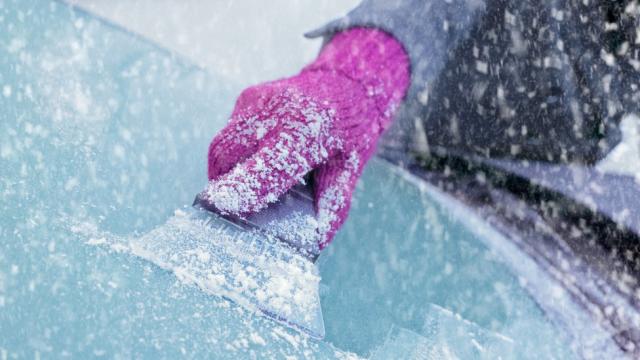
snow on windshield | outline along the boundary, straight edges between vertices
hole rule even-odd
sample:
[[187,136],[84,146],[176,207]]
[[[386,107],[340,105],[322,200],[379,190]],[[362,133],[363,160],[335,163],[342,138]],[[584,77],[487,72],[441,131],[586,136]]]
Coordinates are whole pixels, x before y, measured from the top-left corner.
[[[348,222],[314,265],[298,256],[294,260],[238,248],[226,234],[214,232],[190,205],[206,184],[206,148],[213,135],[225,124],[238,94],[243,86],[293,73],[316,55],[321,42],[290,39],[357,4],[318,2],[317,19],[306,10],[307,2],[268,7],[271,15],[257,14],[275,24],[272,32],[264,22],[236,21],[233,15],[251,10],[242,3],[211,18],[192,2],[179,5],[162,2],[159,7],[173,17],[154,17],[148,1],[133,5],[77,2],[111,21],[60,2],[41,0],[0,2],[0,62],[0,331],[0,357],[128,357],[311,358],[388,358],[398,354],[436,358],[562,358],[619,353],[605,326],[591,329],[589,313],[574,305],[570,291],[551,281],[526,254],[445,190],[383,160],[372,160],[358,184]],[[622,120],[621,142],[596,165],[602,172],[637,177],[637,116],[628,114]],[[460,87],[481,104],[467,110],[483,112],[492,107],[507,118],[513,117],[512,96],[529,97],[530,91],[506,92],[480,81]],[[320,306],[324,320],[324,339],[317,339],[283,321],[273,321],[251,303],[242,303],[245,297],[258,298],[281,313],[312,323]],[[490,51],[485,47],[470,47],[469,68],[481,76],[493,73],[497,65],[480,59]],[[228,22],[240,24],[235,33],[210,48],[202,44]],[[615,52],[597,54],[607,66],[631,47],[621,42]],[[525,51],[521,33],[511,32],[514,54]],[[229,253],[215,253],[207,239],[224,243]],[[628,305],[620,303],[601,312],[605,318]],[[243,35],[253,31],[263,36],[252,45]],[[638,14],[637,2],[631,1],[622,12]],[[525,137],[530,128],[511,129],[515,137]],[[424,90],[418,100],[434,101],[433,93]],[[235,257],[229,268],[220,268],[222,258]],[[548,15],[560,22],[568,15],[557,11]],[[272,49],[266,54],[251,51],[254,45]],[[631,284],[636,280],[624,271],[618,275]],[[507,23],[515,25],[511,12],[502,12]],[[560,95],[550,89],[544,96],[558,100]],[[556,59],[538,59],[553,69]],[[604,107],[621,115],[618,103]],[[479,184],[488,182],[485,175],[474,175]],[[571,44],[558,42],[555,47],[560,52]],[[233,199],[228,206],[250,206]],[[444,167],[443,178],[451,177],[452,169]],[[602,87],[609,88],[611,78],[604,77]],[[434,148],[425,136],[423,146]],[[508,146],[517,155],[524,150]]]

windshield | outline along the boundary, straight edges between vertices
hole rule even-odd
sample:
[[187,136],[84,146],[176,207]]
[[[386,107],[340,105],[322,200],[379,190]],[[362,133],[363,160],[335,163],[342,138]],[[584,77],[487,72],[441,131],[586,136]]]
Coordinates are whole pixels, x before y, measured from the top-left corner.
[[[139,237],[162,226],[177,210],[187,208],[206,183],[206,150],[212,135],[224,126],[238,92],[238,84],[229,84],[224,69],[204,69],[190,60],[86,12],[55,1],[10,1],[0,4],[0,136],[0,358],[26,357],[193,358],[389,358],[396,353],[428,358],[573,358],[572,335],[542,307],[531,293],[545,288],[544,279],[525,254],[519,252],[484,220],[444,191],[381,159],[371,160],[357,186],[348,221],[316,262],[320,275],[320,296],[326,332],[324,339],[316,340],[220,297],[207,294],[189,281],[123,249],[107,245]],[[585,321],[560,289],[544,290],[581,325]]]

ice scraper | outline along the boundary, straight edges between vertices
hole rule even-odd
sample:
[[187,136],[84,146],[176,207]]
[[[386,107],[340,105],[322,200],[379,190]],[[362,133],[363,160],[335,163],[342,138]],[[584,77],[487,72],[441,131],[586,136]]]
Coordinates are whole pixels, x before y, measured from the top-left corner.
[[207,199],[205,192],[197,195],[193,206],[179,211],[164,225],[152,231],[136,241],[134,251],[140,256],[147,258],[161,267],[172,270],[183,281],[194,283],[208,293],[224,297],[250,310],[259,312],[279,322],[319,339],[324,337],[324,325],[319,298],[319,285],[320,277],[315,262],[320,250],[315,239],[315,214],[310,186],[299,185],[293,188],[276,202],[257,214],[244,218],[221,214]]

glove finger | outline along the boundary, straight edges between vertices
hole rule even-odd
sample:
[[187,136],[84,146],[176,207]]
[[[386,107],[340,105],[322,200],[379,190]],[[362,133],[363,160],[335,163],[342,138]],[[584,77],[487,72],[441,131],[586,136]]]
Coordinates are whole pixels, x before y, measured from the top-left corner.
[[254,126],[251,120],[246,120],[242,118],[231,119],[228,125],[219,132],[213,139],[209,147],[208,154],[208,176],[209,180],[215,179],[231,170],[235,164],[243,161],[252,154],[256,152],[259,146],[259,140],[253,135],[251,130]]
[[260,142],[270,131],[276,127],[276,122],[265,118],[268,103],[281,86],[279,82],[275,81],[249,87],[242,91],[236,101],[229,124],[216,135],[209,146],[208,155],[208,179],[212,180],[230,171],[234,165],[243,161],[258,150]]
[[256,153],[234,167],[227,173],[210,182],[206,192],[209,201],[220,211],[240,216],[259,211],[275,201],[295,184],[303,181],[304,176],[331,156],[333,151],[324,147],[322,136],[306,137],[299,132],[300,127],[286,127],[282,132],[273,135],[265,139]]
[[361,174],[365,160],[355,151],[348,154],[341,154],[331,159],[325,164],[316,170],[314,179],[315,191],[315,203],[318,222],[318,230],[320,234],[320,248],[322,249],[330,243],[336,232],[342,225],[346,219],[349,211],[352,197],[357,181]]
[[269,82],[247,88],[241,92],[236,101],[232,115],[232,117],[243,116],[251,116],[258,113],[265,108],[273,96],[281,90],[283,86],[279,80]]

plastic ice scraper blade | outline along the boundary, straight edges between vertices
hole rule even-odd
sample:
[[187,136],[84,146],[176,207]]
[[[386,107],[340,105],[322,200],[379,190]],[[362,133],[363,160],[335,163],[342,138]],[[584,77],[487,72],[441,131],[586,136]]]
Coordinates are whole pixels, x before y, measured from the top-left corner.
[[[292,189],[275,203],[264,210],[245,218],[221,214],[208,202],[202,193],[197,196],[194,202],[194,208],[200,212],[193,215],[202,219],[212,229],[224,232],[226,239],[220,242],[220,236],[212,238],[212,244],[225,248],[225,253],[219,263],[229,262],[241,270],[236,273],[228,269],[221,269],[225,276],[229,276],[231,282],[224,281],[231,292],[227,295],[232,300],[257,308],[268,316],[318,338],[324,338],[324,325],[319,298],[319,273],[314,263],[319,254],[318,238],[316,228],[316,220],[310,188],[300,185]],[[230,245],[234,248],[226,249]]]
[[279,322],[319,339],[324,338],[325,332],[319,296],[320,275],[314,261],[320,253],[316,241],[310,241],[309,235],[315,234],[315,213],[308,189],[297,187],[259,214],[243,219],[219,214],[201,195],[197,196],[193,207],[178,211],[166,224],[148,233],[136,241],[134,252],[162,267],[171,270],[183,281],[196,284],[205,292],[227,298],[252,311],[258,311]]
[[211,203],[207,201],[205,192],[197,195],[193,205],[198,208],[207,210],[217,215],[230,225],[249,231],[257,231],[284,242],[292,250],[314,262],[320,253],[317,229],[317,225],[313,203],[312,190],[311,186],[297,185],[265,210],[244,218],[239,217],[228,214],[221,214]]

